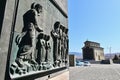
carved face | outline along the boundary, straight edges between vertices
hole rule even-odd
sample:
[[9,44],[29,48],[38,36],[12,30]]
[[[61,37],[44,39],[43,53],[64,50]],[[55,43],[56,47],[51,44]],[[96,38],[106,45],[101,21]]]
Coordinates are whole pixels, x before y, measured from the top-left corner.
[[49,35],[45,35],[45,37],[44,37],[46,41],[49,41],[50,37]]
[[41,13],[42,11],[42,9],[40,8],[38,8],[36,9],[38,13]]
[[36,4],[35,7],[36,10],[38,14],[39,16],[42,11],[42,6],[40,4]]
[[38,39],[43,39],[44,35],[45,34],[41,33],[38,35]]
[[54,25],[54,28],[55,30],[60,28],[60,22],[57,21]]

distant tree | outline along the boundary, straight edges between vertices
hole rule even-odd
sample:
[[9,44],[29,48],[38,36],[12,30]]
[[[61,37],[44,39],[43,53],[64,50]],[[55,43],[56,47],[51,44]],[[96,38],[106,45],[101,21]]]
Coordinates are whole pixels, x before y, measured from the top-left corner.
[[118,59],[120,59],[120,53],[118,56]]
[[114,60],[118,60],[120,58],[115,54],[114,58],[112,59]]
[[120,58],[120,53],[119,55],[119,60]]

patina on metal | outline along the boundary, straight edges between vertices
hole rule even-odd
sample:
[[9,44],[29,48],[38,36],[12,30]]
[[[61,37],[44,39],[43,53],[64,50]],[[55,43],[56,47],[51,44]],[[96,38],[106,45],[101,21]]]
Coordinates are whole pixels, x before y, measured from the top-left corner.
[[45,27],[41,27],[39,24],[39,20],[38,20],[41,15],[43,11],[43,6],[42,8],[41,4],[35,2],[31,4],[31,6],[30,10],[26,11],[23,15],[23,24],[21,32],[14,31],[13,39],[12,43],[12,47],[10,60],[10,64],[9,71],[11,78],[16,78],[21,77],[32,74],[37,73],[45,72],[48,71],[60,68],[67,67],[68,59],[68,31],[67,27],[64,26],[61,22],[56,20],[54,23],[53,27],[54,28],[48,31],[50,32],[45,32],[49,30],[42,29]]

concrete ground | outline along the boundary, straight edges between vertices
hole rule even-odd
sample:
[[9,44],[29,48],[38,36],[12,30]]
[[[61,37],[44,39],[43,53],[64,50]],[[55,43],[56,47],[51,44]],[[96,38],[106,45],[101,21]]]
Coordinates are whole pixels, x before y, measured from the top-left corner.
[[49,79],[47,80],[69,80],[69,71],[67,71],[61,74],[59,74],[59,75]]
[[71,67],[69,69],[69,80],[120,80],[120,64],[91,64],[91,66],[87,66],[85,67],[86,66],[79,67],[81,66]]

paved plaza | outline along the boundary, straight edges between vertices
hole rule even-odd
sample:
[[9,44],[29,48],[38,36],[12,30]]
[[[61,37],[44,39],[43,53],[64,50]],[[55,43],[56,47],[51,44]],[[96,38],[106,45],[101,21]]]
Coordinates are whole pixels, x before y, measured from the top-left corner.
[[80,66],[82,67],[78,66],[74,67],[70,67],[70,73],[69,77],[70,75],[70,80],[120,80],[120,64],[91,64],[90,68],[89,66]]

